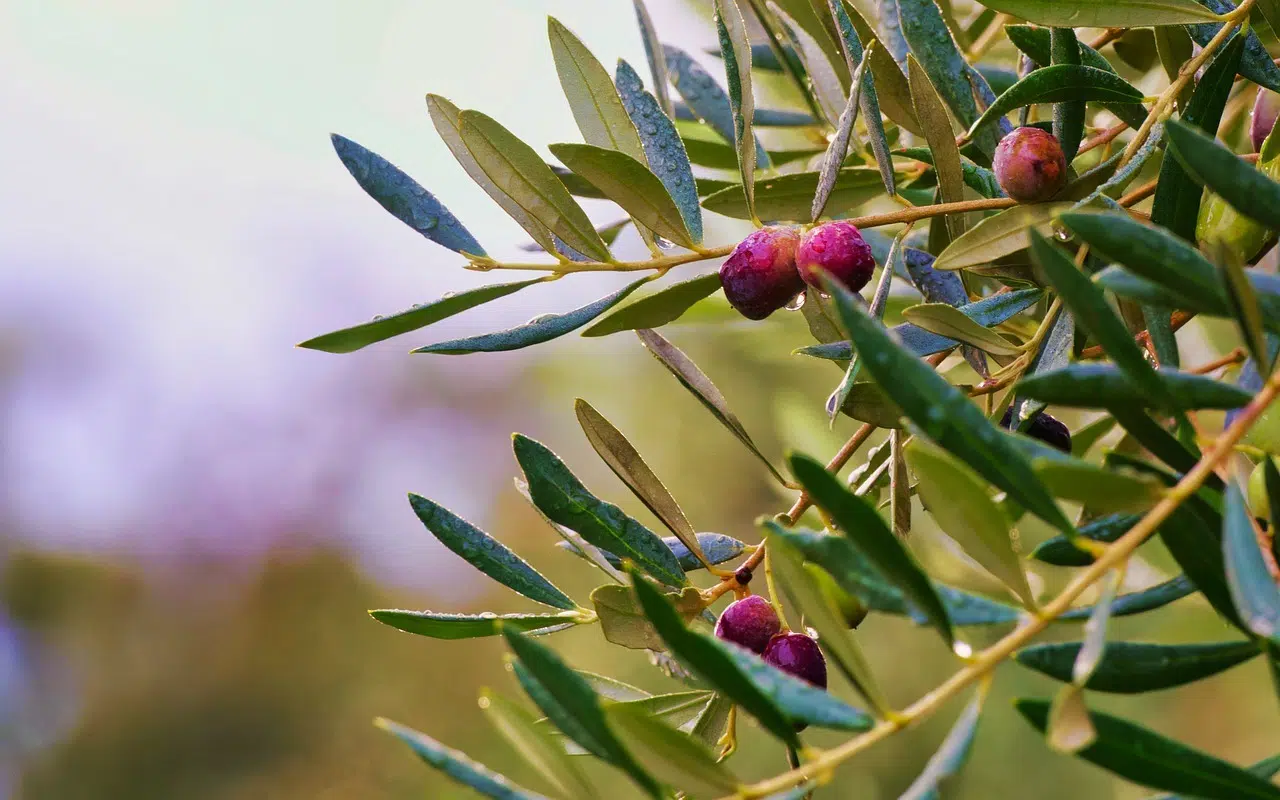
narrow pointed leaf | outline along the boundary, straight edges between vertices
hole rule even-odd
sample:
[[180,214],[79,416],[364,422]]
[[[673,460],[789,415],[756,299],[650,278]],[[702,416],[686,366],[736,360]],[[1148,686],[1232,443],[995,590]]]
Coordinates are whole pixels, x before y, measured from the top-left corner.
[[[755,107],[751,74],[751,50],[745,22],[736,0],[715,0],[714,18],[726,71],[728,93],[733,121],[733,142],[737,151],[738,163],[750,216],[755,220],[754,203],[754,186],[757,161],[757,141],[752,130]],[[768,166],[767,156],[761,166]]]
[[582,327],[613,307],[654,276],[646,276],[601,299],[566,313],[540,316],[528,323],[507,330],[437,343],[420,348],[411,352],[453,355],[463,355],[478,352],[491,352],[515,350],[543,343],[567,334]]
[[[864,46],[874,40],[879,40],[885,47],[878,48],[873,52],[870,67],[877,89],[877,98],[886,117],[905,130],[922,136],[923,130],[913,108],[908,82],[901,65],[905,65],[907,49],[898,24],[896,1],[891,8],[882,0],[881,19],[877,21],[879,28],[885,32],[883,38],[863,16],[858,7],[847,0],[842,0],[842,5],[859,40]],[[892,30],[888,25],[890,17],[892,21]]]
[[[700,531],[697,535],[697,540],[704,555],[711,564],[715,565],[732,560],[744,552],[746,545],[740,540],[723,534]],[[705,564],[687,548],[677,537],[662,537],[663,542],[675,554],[682,568],[687,572],[704,568]],[[603,557],[612,567],[621,568],[622,560],[612,553],[602,552]],[[581,556],[581,551],[568,541],[556,542],[557,547]]]
[[654,86],[654,94],[665,116],[674,119],[674,108],[668,89],[669,79],[664,48],[645,4],[643,0],[633,0],[642,39]]
[[948,383],[931,368],[901,348],[889,334],[859,308],[850,294],[841,286],[828,283],[827,288],[834,298],[842,320],[857,350],[868,354],[866,368],[885,392],[928,437],[963,461],[985,478],[1006,491],[1024,507],[1063,532],[1070,532],[1072,527],[1043,486],[1034,478],[1028,461],[1005,436],[1000,433],[964,392]]
[[518,705],[486,690],[482,695],[481,706],[490,722],[511,747],[563,796],[575,800],[589,800],[596,796],[596,791],[582,774],[577,766],[566,754],[562,745],[547,731],[535,724],[534,717]]
[[695,720],[688,732],[691,736],[709,746],[717,745],[722,738],[727,728],[730,713],[734,706],[733,702],[723,694],[716,692],[711,698]]
[[666,525],[695,556],[705,560],[692,526],[674,498],[623,434],[587,402],[580,399],[575,402],[575,410],[582,429],[599,456],[645,506]]
[[461,136],[461,112],[455,105],[439,95],[427,94],[428,113],[438,134],[470,178],[486,192],[512,219],[516,221],[546,253],[557,253],[557,247],[549,230],[491,178],[468,149]]
[[[1030,554],[1030,558],[1052,565],[1072,567],[1091,565],[1095,560],[1092,554],[1075,546],[1066,536],[1056,536],[1043,542]],[[1078,533],[1081,537],[1094,541],[1108,544],[1115,541],[1135,525],[1142,518],[1136,514],[1115,513],[1093,520],[1079,528]]]
[[[1083,759],[1130,781],[1153,788],[1184,793],[1213,800],[1280,799],[1280,788],[1240,768],[1123,719],[1099,712],[1089,712],[1097,734],[1096,741],[1077,755]],[[1043,732],[1047,726],[1049,704],[1044,700],[1020,699],[1014,704],[1018,711],[1035,727]]]
[[[765,221],[805,219],[811,212],[813,199],[821,178],[819,172],[803,172],[768,178],[755,186],[755,209],[758,216]],[[867,167],[845,167],[839,171],[826,205],[827,216],[842,216],[884,192],[878,171]],[[733,185],[707,196],[702,204],[706,210],[737,219],[751,219],[741,185]]]
[[1261,366],[1263,372],[1269,374],[1272,370],[1263,325],[1260,304],[1241,262],[1224,246],[1219,247],[1217,241],[1208,243],[1209,252],[1215,254],[1220,265],[1223,287],[1237,325],[1250,357]]
[[[900,28],[912,52],[908,59],[908,77],[912,84],[912,95],[931,148],[937,155],[940,149],[933,141],[931,124],[922,113],[916,87],[918,79],[910,75],[910,63],[913,58],[924,71],[933,87],[962,126],[971,126],[979,117],[974,81],[981,81],[981,88],[990,91],[983,78],[972,71],[956,43],[935,0],[897,0]],[[995,149],[997,136],[990,134],[978,138],[975,143],[980,151],[989,156]],[[949,131],[949,126],[936,132],[940,136]],[[947,197],[947,186],[940,182]],[[942,156],[945,163],[950,156]]]
[[978,267],[1025,249],[1030,245],[1029,230],[1034,229],[1048,233],[1055,215],[1070,208],[1068,203],[1044,203],[1029,205],[1019,205],[983,220],[949,245],[938,257],[933,268],[940,270],[951,270]]
[[[1018,382],[1019,394],[1053,405],[1088,408],[1102,408],[1126,404],[1149,405],[1148,398],[1139,394],[1140,390],[1119,368],[1107,363],[1075,362],[1063,368],[1026,377]],[[1246,405],[1252,398],[1252,394],[1236,386],[1200,375],[1161,368],[1155,372],[1167,395],[1173,396],[1175,407],[1185,409],[1231,409]]]
[[835,125],[845,102],[846,95],[842,77],[847,79],[848,75],[841,75],[829,57],[830,53],[819,40],[782,8],[780,4],[769,0],[767,6],[772,14],[778,18],[804,68],[815,99],[822,115],[829,124]]
[[1200,297],[1218,298],[1225,302],[1221,286],[1216,277],[1215,267],[1189,243],[1171,234],[1169,230],[1140,222],[1124,213],[1098,213],[1071,211],[1060,216],[1061,222],[1085,242],[1109,259],[1120,263],[1144,278],[1154,281],[1182,295],[1193,298]]
[[899,800],[937,800],[941,784],[960,770],[969,755],[981,716],[987,692],[984,685],[975,694],[972,700],[968,703],[942,743],[916,779],[899,798]]
[[[1052,65],[1052,37],[1050,29],[1028,25],[1006,25],[1004,31],[1010,41],[1036,65],[1043,67]],[[1100,104],[1136,130],[1142,125],[1147,115],[1147,109],[1140,103],[1104,103]],[[1115,69],[1105,56],[1086,44],[1080,43],[1081,64],[1115,73]]]
[[1096,513],[1145,511],[1156,505],[1164,496],[1164,486],[1152,476],[1105,468],[1080,460],[1067,458],[1043,457],[1032,461],[1037,478],[1058,498],[1077,502]]
[[[1257,762],[1246,768],[1249,772],[1263,779],[1270,779],[1278,772],[1280,772],[1280,754]],[[1164,795],[1150,798],[1150,800],[1196,800],[1186,796]]]
[[[1111,642],[1083,687],[1091,690],[1126,694],[1148,692],[1180,686],[1210,677],[1257,656],[1260,651],[1257,644],[1249,641],[1206,644],[1187,644],[1169,645],[1123,641]],[[1014,658],[1019,664],[1064,682],[1072,681],[1072,670],[1082,647],[1081,642],[1064,642],[1029,646],[1015,653]]]
[[575,34],[553,17],[548,17],[548,32],[552,53],[559,79],[579,129],[588,144],[617,151],[637,160],[643,160],[644,154],[639,136],[606,70]]
[[604,317],[583,331],[581,335],[587,337],[603,336],[622,331],[658,328],[677,320],[697,302],[713,294],[721,288],[721,280],[718,272],[709,274],[671,285],[631,303]]
[[1039,233],[1030,232],[1033,259],[1051,282],[1075,317],[1077,323],[1091,334],[1103,347],[1116,364],[1141,391],[1162,408],[1177,408],[1177,403],[1146,360],[1128,330],[1107,304],[1103,293],[1065,255]]
[[954,643],[954,636],[946,610],[932,583],[907,549],[870,504],[851,493],[819,463],[805,456],[794,455],[790,461],[793,472],[817,505],[827,511],[844,532],[848,540],[861,555],[902,594],[915,610],[930,620],[949,647]]
[[518,614],[498,615],[490,613],[474,615],[388,609],[380,609],[368,612],[377,621],[405,632],[432,638],[452,640],[492,636],[497,634],[502,626],[512,629],[540,633],[550,633],[571,627],[581,621],[579,615],[575,612],[556,614]]
[[685,227],[682,215],[660,179],[642,163],[625,153],[587,144],[552,144],[549,150],[568,167],[600,189],[605,196],[619,205],[636,220],[656,233],[683,247],[691,248],[695,245]]
[[616,72],[615,83],[624,106],[639,134],[647,163],[652,171],[661,181],[678,209],[687,230],[694,244],[702,244],[703,233],[697,186],[685,147],[672,120],[663,112],[658,99],[646,92],[642,80],[632,67],[624,60],[619,60]]
[[[1245,48],[1239,67],[1239,74],[1255,83],[1272,91],[1280,91],[1280,69],[1273,61],[1271,55],[1253,30],[1249,30],[1245,38]],[[1221,30],[1221,24],[1211,23],[1187,25],[1187,32],[1197,44],[1204,46]],[[1235,10],[1237,5],[1226,0],[1199,0],[1201,5],[1220,14],[1226,14]]]
[[1070,674],[1070,683],[1083,689],[1094,673],[1105,654],[1107,645],[1106,636],[1114,601],[1123,578],[1123,570],[1112,570],[1103,580],[1099,598],[1084,626],[1084,639],[1077,650]]
[[[895,175],[874,77],[875,67],[871,65],[882,46],[876,48],[874,39],[868,41],[865,49],[843,0],[828,0],[828,6],[840,35],[841,48],[846,60],[846,66],[852,75],[855,71],[861,76],[860,87],[860,105],[873,152],[887,193],[891,196],[896,194]],[[866,68],[857,67],[867,60]]]
[[1273,229],[1280,229],[1280,185],[1195,128],[1172,119],[1166,127],[1173,153],[1196,182],[1211,189],[1240,213]]
[[[1186,123],[1195,125],[1210,135],[1216,135],[1228,98],[1232,92],[1244,49],[1244,40],[1238,34],[1221,49],[1207,67],[1182,111],[1181,118]],[[1165,227],[1178,237],[1194,243],[1198,213],[1202,200],[1202,194],[1180,160],[1167,151],[1159,175],[1159,181],[1151,210],[1153,223]]]
[[[589,753],[608,763],[615,763],[616,751],[611,754],[609,737],[612,731],[593,729],[589,719],[580,720],[553,695],[521,660],[509,657],[508,663],[520,686],[549,721],[573,744],[566,744],[565,749],[570,755]],[[586,681],[588,687],[594,689],[591,681]]]
[[816,222],[820,218],[833,189],[841,166],[848,152],[860,108],[859,104],[864,86],[864,77],[870,53],[864,53],[864,57],[854,70],[853,89],[837,123],[835,133],[823,158],[818,187],[813,202],[810,215],[811,220]]
[[973,137],[987,126],[1014,110],[1039,103],[1058,103],[1070,101],[1087,101],[1117,103],[1135,103],[1143,98],[1142,92],[1111,72],[1091,66],[1060,64],[1037,69],[997,98],[969,128],[968,135]]
[[558,237],[571,248],[599,261],[610,261],[610,254],[588,217],[537,153],[493,119],[477,111],[465,110],[458,114],[458,135],[478,167],[487,177],[490,184],[524,212]]
[[1239,486],[1232,480],[1227,487],[1227,508],[1224,516],[1223,551],[1227,580],[1232,599],[1242,621],[1253,634],[1280,645],[1280,588],[1267,566],[1252,519]]
[[970,318],[952,306],[940,303],[928,303],[909,307],[903,311],[903,318],[927,331],[969,344],[994,355],[1017,355],[1022,352],[1019,347],[994,331],[979,325]]
[[1039,25],[1070,27],[1133,27],[1197,23],[1215,20],[1214,14],[1192,0],[982,0],[983,5],[993,10],[1022,18]]
[[484,250],[460,221],[431,193],[398,168],[380,156],[351,140],[334,133],[331,138],[334,147],[344,165],[363,190],[391,214],[428,239],[458,253],[485,256]]
[[1037,605],[1018,555],[1014,550],[1007,519],[987,493],[986,486],[976,475],[941,452],[916,440],[907,447],[908,460],[919,481],[917,490],[938,526],[962,547],[966,553],[999,579],[1031,609]]
[[449,549],[488,576],[529,599],[557,608],[568,610],[576,608],[576,604],[530,565],[500,542],[438,504],[424,497],[411,493],[409,497],[412,508],[425,527]]
[[769,564],[792,603],[803,616],[806,624],[818,631],[818,645],[881,716],[890,708],[876,681],[864,654],[849,629],[847,623],[805,570],[801,554],[778,533],[784,529],[774,521],[766,521],[765,526],[769,532],[767,538]]
[[509,646],[522,665],[561,708],[602,747],[609,762],[626,772],[649,796],[660,797],[661,793],[655,782],[633,758],[608,725],[600,699],[587,681],[568,667],[554,651],[511,629],[503,629]]
[[[964,180],[959,151],[953,135],[950,116],[929,76],[913,56],[908,56],[907,69],[911,95],[916,113],[924,128],[924,135],[932,153],[941,199],[945,203],[958,202],[964,199]],[[948,214],[943,218],[953,240],[965,232],[966,224],[964,214]]]
[[1171,515],[1159,529],[1160,539],[1176,562],[1218,613],[1234,625],[1246,630],[1234,606],[1226,575],[1220,529],[1225,522],[1207,509],[1207,505],[1193,497],[1190,503],[1181,507]]
[[547,279],[537,278],[530,280],[485,286],[444,297],[431,303],[417,305],[399,313],[378,317],[371,321],[321,335],[300,343],[298,347],[333,353],[349,353],[378,342],[422,328],[472,308],[508,295]]
[[386,719],[377,718],[375,725],[403,741],[426,763],[442,772],[455,781],[470,788],[481,795],[496,800],[550,800],[543,795],[528,791],[516,785],[503,776],[472,760],[463,753],[447,747],[438,741],[420,732]]
[[623,558],[631,559],[649,574],[668,585],[679,587],[688,582],[676,557],[660,538],[615,506],[592,495],[559,458],[543,445],[518,433],[514,438],[515,455],[528,481],[530,495],[535,505],[553,521],[576,531],[589,543]]
[[[688,53],[670,45],[664,45],[664,52],[674,86],[698,119],[704,122],[729,143],[735,143],[735,117],[730,97],[711,75],[704,70]],[[756,166],[767,167],[770,161],[758,139],[754,137]]]
[[[1057,137],[1068,162],[1073,160],[1078,151],[1086,119],[1087,104],[1085,100],[1070,100],[1056,103],[1053,110],[1053,135]],[[1073,28],[1065,27],[1051,29],[1051,52],[1053,65],[1078,65],[1082,63],[1080,44]]]
[[680,382],[689,391],[764,464],[780,483],[788,483],[757,447],[737,417],[729,408],[726,400],[719,390],[689,357],[653,330],[638,330],[637,334],[644,345]]
[[625,737],[637,760],[660,782],[698,796],[714,797],[734,792],[741,782],[726,768],[718,763],[710,751],[702,743],[635,709],[615,704],[605,711],[609,724]]
[[[990,296],[979,301],[962,306],[957,309],[978,324],[985,327],[1002,323],[1035,304],[1044,293],[1039,289],[1025,289]],[[900,339],[906,350],[918,356],[927,356],[959,346],[958,341],[926,331],[910,323],[903,323],[889,330]],[[848,341],[799,348],[796,353],[812,357],[834,360],[848,360],[852,355],[852,349]]]
[[[1120,617],[1140,614],[1160,608],[1195,593],[1196,585],[1183,574],[1144,590],[1118,596],[1112,604],[1111,617]],[[1095,608],[1091,605],[1071,609],[1059,617],[1060,622],[1086,620]]]

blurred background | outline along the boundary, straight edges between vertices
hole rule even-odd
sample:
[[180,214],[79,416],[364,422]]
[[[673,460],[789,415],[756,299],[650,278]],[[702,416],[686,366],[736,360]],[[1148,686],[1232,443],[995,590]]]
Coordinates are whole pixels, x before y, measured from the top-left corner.
[[[572,415],[572,399],[584,396],[625,431],[679,498],[697,527],[757,541],[752,520],[789,504],[746,453],[627,334],[587,341],[572,336],[525,353],[452,357],[406,354],[409,348],[578,306],[618,284],[607,276],[572,278],[532,289],[412,335],[342,357],[292,347],[310,336],[485,282],[364,197],[333,154],[327,133],[340,132],[383,154],[438,194],[497,257],[517,257],[524,234],[463,173],[434,134],[422,98],[428,90],[489,113],[531,144],[580,140],[559,89],[544,32],[548,13],[572,28],[604,62],[645,63],[629,0],[183,2],[179,0],[0,0],[0,104],[7,122],[0,157],[0,798],[469,798],[369,723],[380,714],[419,728],[537,789],[545,789],[494,734],[475,702],[481,686],[517,698],[498,640],[442,642],[400,634],[369,619],[365,609],[388,606],[462,612],[530,610],[525,602],[473,571],[422,530],[404,496],[421,492],[496,534],[584,603],[595,574],[551,545],[558,539],[513,490],[509,434],[518,430],[553,446],[595,491],[657,526],[591,452]],[[788,447],[827,457],[855,427],[848,419],[827,430],[821,403],[838,376],[829,366],[788,355],[808,338],[798,314],[779,314],[765,325],[731,321],[715,300],[670,335],[708,370],[767,453],[777,460]],[[1025,797],[1055,798],[1143,796],[1142,791],[1048,750],[1008,706],[1013,695],[1050,696],[1052,684],[1011,666],[1002,668],[967,771],[947,788],[955,798]],[[1272,755],[1280,728],[1264,665],[1258,660],[1185,690],[1096,703],[1241,763]],[[947,675],[955,663],[930,633],[901,620],[870,618],[859,634],[892,699],[904,705]],[[945,733],[960,704],[848,765],[822,797],[894,798],[909,784]],[[590,625],[554,637],[569,662],[658,691],[677,688],[640,653],[607,646]],[[1114,623],[1120,635],[1175,642],[1232,635],[1194,598],[1167,612]],[[715,43],[706,0],[649,0],[662,38],[697,53]],[[748,778],[783,770],[785,756],[750,725],[735,765]],[[1131,580],[1156,581],[1170,566],[1154,548]],[[602,767],[591,772],[606,796],[630,796],[624,780]],[[717,218],[707,240],[729,242],[743,230]],[[1191,327],[1181,337],[1193,351],[1208,332]],[[589,208],[603,224],[617,211]],[[973,632],[975,646],[999,633]]]

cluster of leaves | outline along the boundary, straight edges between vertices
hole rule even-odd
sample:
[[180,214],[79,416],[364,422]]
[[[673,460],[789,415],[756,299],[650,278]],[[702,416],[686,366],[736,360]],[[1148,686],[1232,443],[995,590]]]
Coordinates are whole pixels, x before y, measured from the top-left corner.
[[[1255,266],[1275,248],[1280,222],[1280,133],[1242,157],[1239,112],[1258,92],[1280,91],[1280,71],[1268,51],[1280,29],[1280,1],[1202,0],[867,0],[714,0],[723,83],[686,52],[662,43],[641,0],[635,2],[652,84],[621,60],[613,78],[569,29],[551,19],[549,39],[559,78],[585,143],[552,144],[553,165],[492,118],[429,94],[430,118],[460,165],[555,260],[518,265],[496,261],[434,196],[380,156],[338,135],[333,144],[358,184],[394,216],[476,268],[541,270],[543,277],[474,289],[304,342],[308,348],[347,353],[575,271],[636,271],[645,275],[598,301],[503,331],[427,345],[414,352],[457,354],[525,348],[584,328],[584,337],[635,331],[642,345],[786,487],[802,492],[791,511],[764,522],[760,544],[697,530],[627,437],[584,400],[575,411],[592,448],[672,535],[664,538],[587,488],[545,444],[516,435],[517,486],[572,552],[608,578],[581,606],[492,536],[423,496],[410,501],[427,530],[475,568],[548,610],[504,616],[382,610],[372,616],[403,631],[439,639],[503,635],[516,676],[543,719],[491,693],[480,704],[558,798],[595,797],[573,757],[586,754],[612,765],[650,795],[803,797],[844,760],[973,685],[974,698],[906,797],[931,797],[967,756],[993,669],[1007,658],[1064,683],[1054,699],[1020,699],[1015,708],[1055,747],[1145,786],[1205,798],[1280,798],[1274,758],[1246,768],[1227,763],[1126,720],[1087,709],[1087,692],[1140,693],[1186,685],[1264,655],[1280,685],[1280,576],[1270,530],[1280,518],[1280,470],[1263,457],[1255,499],[1245,499],[1240,473],[1280,444],[1266,413],[1280,386],[1272,374],[1280,343],[1280,281]],[[851,218],[862,227],[897,226],[893,237],[866,230],[883,268],[870,305],[833,282],[799,299],[815,342],[797,355],[834,362],[843,375],[826,408],[866,423],[830,465],[795,454],[781,468],[760,450],[707,374],[657,331],[721,289],[716,273],[679,282],[622,305],[633,292],[677,266],[725,256],[733,247],[703,245],[703,211],[763,224]],[[866,709],[803,682],[710,634],[710,605],[731,591],[740,596],[761,561]],[[960,659],[958,676],[902,712],[890,708],[842,611],[850,604],[931,626]],[[1072,164],[1071,180],[1052,202],[1022,206],[1003,196],[990,159],[1012,116],[1054,133]],[[690,688],[662,696],[574,669],[539,639],[570,627],[596,624],[612,644],[646,651]],[[1219,643],[1109,641],[1110,617],[1150,613],[1197,593],[1239,634]],[[943,533],[1007,591],[999,597],[969,592],[926,575],[908,545],[916,494]],[[745,786],[727,764],[738,710],[790,749],[799,766],[773,779]],[[383,721],[427,762],[489,797],[537,797],[421,733]],[[1235,356],[1183,370],[1176,330],[1195,316],[1231,319],[1242,343]],[[1154,586],[1122,592],[1128,558],[1154,533],[1182,572]],[[1088,411],[1067,454],[1028,436],[1048,406]],[[795,108],[757,108],[752,77],[763,70],[785,76]],[[1079,570],[1065,591],[1046,602],[1030,577],[1040,563]],[[802,747],[797,730],[806,725],[856,733],[846,745],[824,752]],[[1004,638],[973,658],[957,632],[967,626],[1006,626]],[[597,229],[574,197],[612,200],[628,218]],[[629,224],[652,253],[646,261],[618,261],[611,246]],[[1026,555],[1017,525],[1032,516],[1058,532]],[[887,296],[895,280],[922,299],[887,326]],[[1045,626],[1085,623],[1078,642],[1030,644]],[[983,61],[989,48],[1007,44],[1018,51],[1017,72]],[[843,480],[839,475],[876,428],[890,431]],[[774,150],[768,142],[789,133],[814,146]],[[902,210],[856,216],[889,196]],[[1232,383],[1206,374],[1244,361]],[[1076,37],[1082,28],[1100,29],[1092,47]],[[1168,86],[1153,99],[1133,83]],[[1074,605],[1095,584],[1096,602]]]

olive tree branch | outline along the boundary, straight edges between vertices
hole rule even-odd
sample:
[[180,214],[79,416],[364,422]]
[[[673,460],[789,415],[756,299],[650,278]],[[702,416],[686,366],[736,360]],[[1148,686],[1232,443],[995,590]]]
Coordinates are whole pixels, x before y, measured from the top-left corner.
[[1182,503],[1186,501],[1233,451],[1235,445],[1252,427],[1280,392],[1280,371],[1271,376],[1262,389],[1193,468],[1126,534],[1104,549],[1095,562],[1080,573],[1064,590],[1016,629],[972,658],[966,666],[897,715],[891,715],[870,730],[832,749],[822,752],[800,767],[748,786],[726,799],[758,798],[827,774],[856,754],[936,711],[952,697],[970,685],[980,680],[1069,609],[1075,600],[1111,570],[1126,563],[1128,559]]

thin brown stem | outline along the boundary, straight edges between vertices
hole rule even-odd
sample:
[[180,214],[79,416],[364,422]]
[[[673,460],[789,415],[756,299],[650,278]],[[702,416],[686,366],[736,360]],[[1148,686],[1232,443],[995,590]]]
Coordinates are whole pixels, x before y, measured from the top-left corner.
[[[1176,311],[1171,316],[1171,328],[1175,333],[1195,316],[1192,312]],[[1105,352],[1101,346],[1096,345],[1084,349],[1079,358],[1083,360],[1099,358],[1104,356]],[[1145,348],[1149,342],[1149,331],[1143,330],[1135,336],[1136,343]]]
[[1128,28],[1109,28],[1088,44],[1091,48],[1097,50],[1106,45],[1120,38],[1127,32]]

